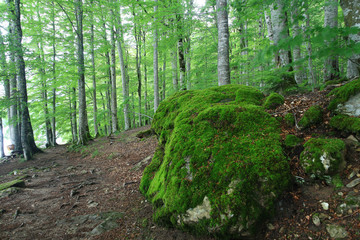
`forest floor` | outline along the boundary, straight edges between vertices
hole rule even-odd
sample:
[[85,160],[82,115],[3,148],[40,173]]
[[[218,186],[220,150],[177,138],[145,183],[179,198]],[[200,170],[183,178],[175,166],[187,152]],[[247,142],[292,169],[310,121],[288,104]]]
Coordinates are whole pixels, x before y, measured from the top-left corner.
[[[138,190],[143,170],[151,159],[157,145],[156,136],[138,139],[135,134],[150,128],[144,127],[120,133],[115,136],[98,138],[86,146],[70,152],[67,145],[46,149],[43,153],[36,154],[33,160],[21,163],[16,157],[0,165],[0,183],[8,182],[21,176],[25,178],[25,187],[13,189],[0,195],[0,239],[145,239],[182,239],[186,240],[197,239],[214,239],[209,236],[196,237],[190,234],[156,225],[152,220],[152,208]],[[302,183],[295,184],[280,200],[274,218],[270,219],[259,232],[257,239],[330,239],[329,226],[341,226],[347,233],[346,239],[360,239],[360,209],[355,206],[339,212],[339,207],[349,195],[360,199],[360,185],[351,188],[345,186],[359,176],[360,160],[359,148],[348,148],[347,166],[340,176],[340,182],[335,186],[323,180],[313,180],[306,176],[299,166],[299,154],[302,149],[293,149],[288,151],[292,172]],[[288,112],[294,112],[298,120],[305,110],[314,103],[326,107],[327,101],[326,91],[292,96],[287,98],[284,105],[270,112],[279,118]],[[348,137],[334,131],[328,127],[329,113],[324,111],[324,122],[315,128],[303,131],[283,125],[283,135],[294,134],[306,140],[312,137],[327,136],[338,137],[344,139]],[[349,178],[350,173],[353,177]]]

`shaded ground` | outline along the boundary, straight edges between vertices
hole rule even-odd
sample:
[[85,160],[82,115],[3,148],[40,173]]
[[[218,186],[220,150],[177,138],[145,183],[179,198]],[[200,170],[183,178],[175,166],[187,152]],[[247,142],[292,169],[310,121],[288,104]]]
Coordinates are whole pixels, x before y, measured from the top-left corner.
[[[143,169],[154,152],[157,142],[155,137],[139,139],[135,137],[136,133],[149,127],[123,132],[117,136],[96,139],[89,146],[80,148],[75,152],[68,152],[66,145],[45,150],[45,153],[37,154],[33,161],[21,163],[16,160],[0,165],[0,183],[12,180],[19,176],[26,176],[26,187],[11,195],[0,198],[0,239],[160,239],[213,239],[209,236],[197,237],[172,229],[168,229],[155,225],[152,220],[152,208],[138,190]],[[329,223],[344,227],[348,234],[347,239],[360,239],[360,212],[358,206],[339,212],[338,209],[348,196],[353,195],[359,197],[360,185],[349,188],[345,185],[359,176],[356,171],[360,169],[360,149],[348,145],[347,168],[340,176],[340,182],[336,187],[323,180],[313,180],[306,176],[299,166],[299,154],[302,149],[291,149],[287,153],[290,159],[292,173],[299,180],[280,201],[274,218],[265,223],[258,239],[332,239],[326,229]],[[328,101],[326,91],[293,96],[287,98],[285,104],[269,113],[281,118],[288,112],[294,113],[298,121],[307,108],[314,104],[325,107]],[[283,136],[290,133],[306,139],[319,136],[344,138],[348,137],[332,130],[328,125],[330,114],[325,111],[323,123],[316,127],[301,131],[295,127],[283,126]],[[314,224],[314,216],[321,216],[319,227]],[[329,209],[325,210],[322,206],[324,202],[329,204]],[[353,177],[348,176],[355,172]]]

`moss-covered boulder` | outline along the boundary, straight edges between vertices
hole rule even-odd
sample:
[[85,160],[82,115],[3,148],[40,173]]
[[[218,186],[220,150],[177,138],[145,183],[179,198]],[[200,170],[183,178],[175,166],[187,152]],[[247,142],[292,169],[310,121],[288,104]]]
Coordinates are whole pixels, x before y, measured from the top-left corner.
[[292,113],[288,113],[284,116],[284,120],[287,125],[291,127],[294,126],[295,126],[295,118],[293,114]]
[[212,234],[227,238],[236,238],[253,233],[258,226],[264,223],[262,219],[272,213],[276,199],[288,186],[290,175],[288,163],[282,152],[279,124],[277,120],[264,111],[261,106],[263,97],[262,93],[254,88],[238,85],[228,85],[204,90],[179,92],[161,103],[154,117],[152,126],[159,138],[159,144],[150,165],[145,169],[139,189],[154,206],[154,218],[156,222],[169,225],[203,234]]
[[303,129],[307,128],[314,125],[319,124],[322,120],[322,116],[323,112],[321,107],[317,105],[313,106],[311,106],[304,114],[303,116],[298,123],[299,127]]
[[351,116],[341,114],[341,115],[334,116],[330,121],[330,126],[339,130],[344,131],[349,133],[360,134],[360,118],[356,117],[349,117]]
[[284,98],[283,96],[279,94],[274,92],[275,93],[271,93],[265,100],[264,105],[263,105],[265,109],[274,109],[279,106],[283,104],[284,104]]
[[329,93],[329,96],[333,96],[333,98],[330,102],[328,108],[330,110],[331,110],[350,115],[360,116],[360,79],[356,79],[358,80],[354,80],[347,84],[341,87],[337,88],[333,90]]
[[345,164],[345,153],[346,149],[345,144],[342,140],[338,139],[329,139],[317,138],[319,139],[312,138],[304,144],[305,149],[300,156],[300,161],[302,166],[307,174],[311,175],[315,175],[317,177],[322,178],[326,175],[330,176],[335,174],[339,172],[344,168]]

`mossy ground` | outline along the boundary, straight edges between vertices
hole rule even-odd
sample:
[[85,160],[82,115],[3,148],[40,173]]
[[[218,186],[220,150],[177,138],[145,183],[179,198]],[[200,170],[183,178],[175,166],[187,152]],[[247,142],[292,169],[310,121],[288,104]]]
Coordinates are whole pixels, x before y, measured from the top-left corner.
[[330,122],[330,126],[339,130],[344,131],[349,133],[360,134],[360,118],[355,117],[351,117],[347,115],[338,115],[331,118]]
[[321,107],[317,105],[313,106],[311,106],[304,114],[302,118],[300,120],[298,124],[302,129],[304,129],[317,124],[321,122],[322,120],[322,114],[323,112]]
[[[191,227],[194,232],[207,233],[212,228],[216,234],[229,234],[231,228],[240,224],[244,226],[248,224],[249,228],[244,230],[254,230],[256,224],[264,216],[272,211],[275,199],[288,185],[290,176],[288,163],[282,152],[280,140],[280,131],[278,121],[263,110],[261,106],[264,97],[262,93],[254,88],[240,85],[229,85],[197,91],[186,91],[178,93],[161,103],[154,118],[152,127],[159,138],[159,144],[151,164],[145,169],[139,190],[154,204],[154,219],[159,223],[171,224],[185,228]],[[198,225],[190,226],[181,221],[181,217],[189,208],[193,208],[201,204],[205,196],[209,197],[212,208],[211,214],[212,219],[202,219]]]
[[345,103],[350,97],[360,92],[360,79],[358,79],[353,81],[341,87],[337,88],[336,88],[329,93],[328,95],[330,96],[334,96],[334,100],[330,101],[328,108],[330,110],[335,110],[339,104]]
[[[332,175],[338,173],[344,161],[345,144],[342,140],[338,139],[334,139],[312,138],[304,144],[305,150],[301,153],[300,158],[301,163],[304,168],[305,172],[309,174],[314,174],[319,177],[323,177],[325,175]],[[331,159],[328,169],[325,169],[324,164],[324,158]]]
[[292,148],[302,143],[303,139],[297,137],[294,135],[290,134],[286,136],[284,143],[286,147]]
[[274,109],[279,106],[283,104],[284,102],[284,98],[283,96],[279,94],[274,92],[275,93],[271,93],[266,99],[264,103],[264,108],[267,109]]

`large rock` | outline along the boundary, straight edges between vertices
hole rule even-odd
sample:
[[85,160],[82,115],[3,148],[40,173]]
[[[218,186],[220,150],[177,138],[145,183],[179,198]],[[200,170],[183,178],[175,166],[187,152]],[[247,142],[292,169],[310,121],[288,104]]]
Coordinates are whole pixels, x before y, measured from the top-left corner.
[[151,201],[154,207],[154,218],[156,222],[175,226],[179,228],[206,234],[210,233],[225,238],[239,238],[253,233],[259,225],[264,223],[263,218],[268,216],[272,213],[276,199],[288,187],[290,176],[288,162],[282,153],[280,131],[278,121],[263,110],[260,106],[264,98],[263,94],[254,88],[240,85],[228,85],[197,91],[185,91],[178,93],[161,103],[154,118],[152,126],[159,138],[159,144],[150,165],[145,169],[140,187],[141,192]]
[[328,108],[339,113],[341,113],[353,116],[360,116],[360,79],[358,79],[350,82],[340,87],[333,90],[328,95],[333,96],[333,98],[329,104]]
[[304,144],[305,149],[300,156],[300,162],[306,173],[315,175],[316,176],[322,178],[326,175],[330,176],[335,174],[339,172],[344,168],[345,164],[345,153],[346,149],[345,144],[342,140],[336,139],[331,139],[313,138]]

